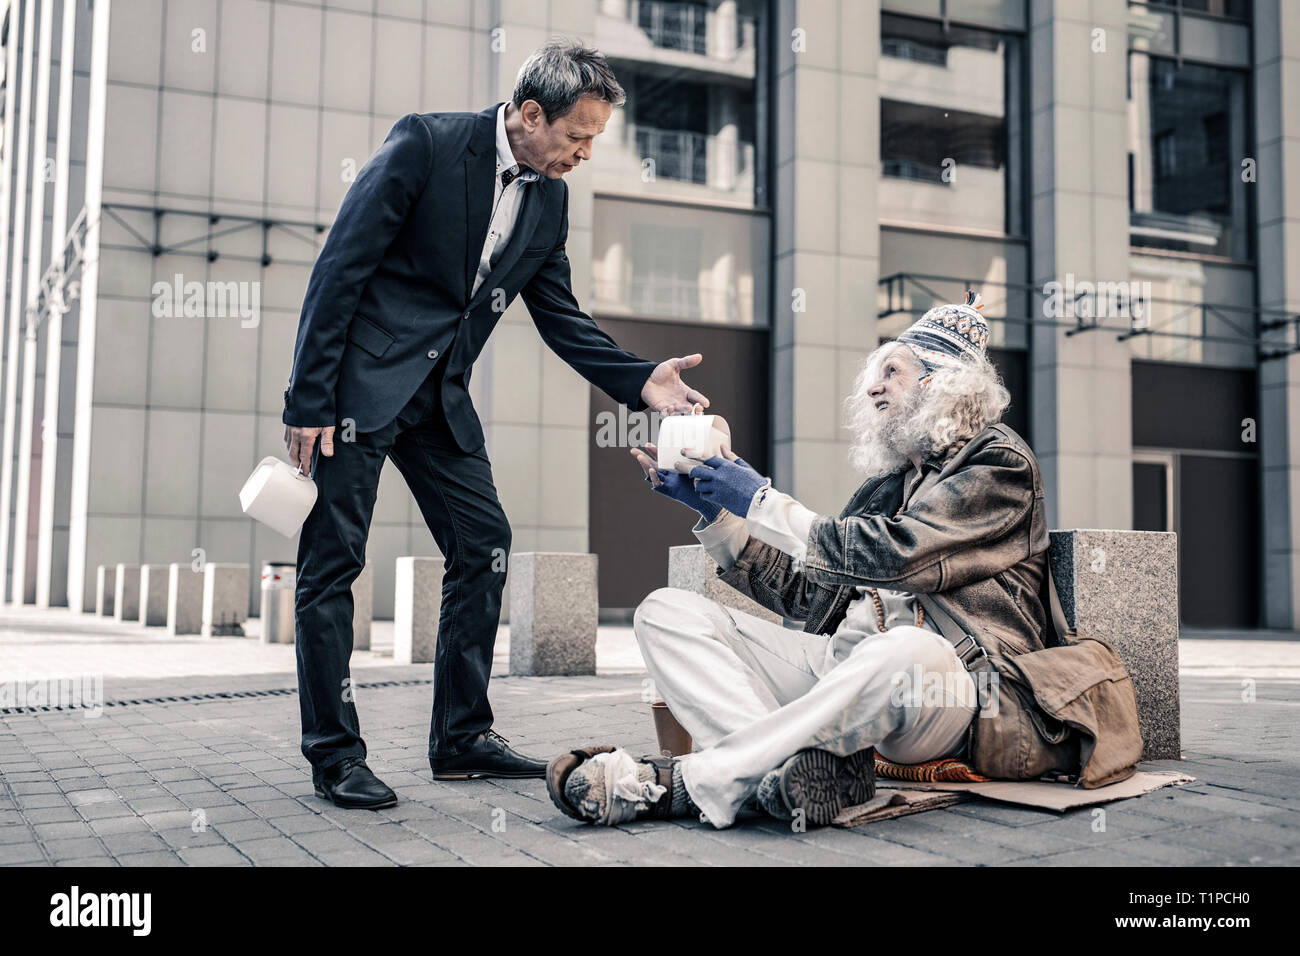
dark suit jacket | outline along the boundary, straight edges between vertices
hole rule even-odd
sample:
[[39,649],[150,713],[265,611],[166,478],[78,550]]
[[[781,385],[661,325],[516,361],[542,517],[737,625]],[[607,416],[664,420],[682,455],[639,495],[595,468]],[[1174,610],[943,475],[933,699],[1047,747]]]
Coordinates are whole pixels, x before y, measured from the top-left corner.
[[509,242],[475,296],[470,296],[488,227],[494,195],[497,105],[478,113],[410,113],[400,119],[349,188],[310,277],[299,322],[283,422],[316,428],[353,419],[357,431],[373,431],[392,421],[442,356],[447,361],[441,386],[442,408],[458,445],[467,453],[484,445],[484,434],[467,390],[470,371],[506,305],[521,293],[535,324],[547,345],[585,378],[632,411],[646,408],[639,392],[656,365],[618,347],[580,307],[573,294],[566,251],[568,191],[564,180],[544,178],[526,185],[523,205]]

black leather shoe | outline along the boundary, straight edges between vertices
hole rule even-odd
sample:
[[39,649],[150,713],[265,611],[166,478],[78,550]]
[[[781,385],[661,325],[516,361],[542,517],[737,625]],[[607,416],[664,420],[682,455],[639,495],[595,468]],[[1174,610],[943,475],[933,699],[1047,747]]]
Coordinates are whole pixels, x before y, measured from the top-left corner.
[[522,755],[509,747],[506,740],[491,729],[478,736],[468,750],[456,756],[444,758],[429,758],[434,780],[454,780],[491,777],[500,778],[540,778],[545,776],[547,762]]
[[312,772],[316,796],[332,801],[338,807],[376,810],[397,805],[398,800],[395,792],[377,778],[360,757],[350,757],[338,762],[325,770]]

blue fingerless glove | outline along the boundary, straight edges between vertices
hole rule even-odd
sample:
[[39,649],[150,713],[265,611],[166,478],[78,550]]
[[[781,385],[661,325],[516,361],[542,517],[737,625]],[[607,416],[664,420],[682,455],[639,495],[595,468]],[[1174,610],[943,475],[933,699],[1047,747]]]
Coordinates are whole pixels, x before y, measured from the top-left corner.
[[[701,514],[707,522],[712,523],[721,512],[722,506],[703,499],[696,491],[692,479],[671,469],[656,469],[661,482],[658,486],[652,485],[652,490],[689,507]],[[645,480],[649,483],[651,478],[647,475]]]
[[695,491],[703,501],[713,504],[742,517],[746,517],[754,494],[761,488],[771,484],[770,479],[762,476],[740,457],[733,461],[719,456],[713,456],[691,470],[689,477],[695,480]]

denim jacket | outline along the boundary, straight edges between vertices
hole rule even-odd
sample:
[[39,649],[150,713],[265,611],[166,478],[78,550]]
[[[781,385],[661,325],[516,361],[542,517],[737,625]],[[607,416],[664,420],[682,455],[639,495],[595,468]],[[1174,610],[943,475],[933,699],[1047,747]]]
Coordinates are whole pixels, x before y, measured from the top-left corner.
[[[790,619],[803,621],[806,633],[834,634],[860,585],[914,591],[925,609],[944,621],[943,634],[955,644],[969,634],[1001,675],[1012,675],[1019,688],[1000,719],[972,721],[988,740],[999,740],[1007,752],[977,771],[1018,780],[1054,771],[1077,777],[1082,786],[1096,786],[1129,776],[1141,751],[1131,681],[1110,644],[1065,628],[1063,617],[1053,620],[1046,588],[1048,536],[1043,486],[1036,458],[1023,439],[1007,424],[992,424],[958,450],[922,462],[920,482],[903,511],[904,471],[867,478],[836,518],[820,514],[812,521],[803,570],[795,570],[790,556],[750,535],[734,564],[718,577],[758,603]],[[1008,668],[1005,662],[1052,647],[1054,653],[1023,658],[1023,667]]]

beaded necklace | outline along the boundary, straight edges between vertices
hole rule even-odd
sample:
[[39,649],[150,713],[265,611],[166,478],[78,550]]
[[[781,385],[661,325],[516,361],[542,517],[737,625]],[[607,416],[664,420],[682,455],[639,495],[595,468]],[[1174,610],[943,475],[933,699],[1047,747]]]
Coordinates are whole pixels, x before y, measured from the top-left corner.
[[[882,633],[888,630],[885,620],[883,605],[877,589],[873,586],[870,590],[878,622],[879,629]],[[919,601],[916,601],[915,620],[915,626],[922,627],[925,619],[924,611]],[[895,513],[896,517],[903,509],[904,502],[900,501],[899,506]],[[918,470],[918,475],[922,473]],[[961,445],[966,444],[962,441]]]
[[[875,608],[880,631],[884,632],[888,630],[886,625],[882,602],[879,596],[877,588],[873,587],[870,589]],[[925,619],[924,611],[919,602],[916,603],[915,626],[922,627]]]

